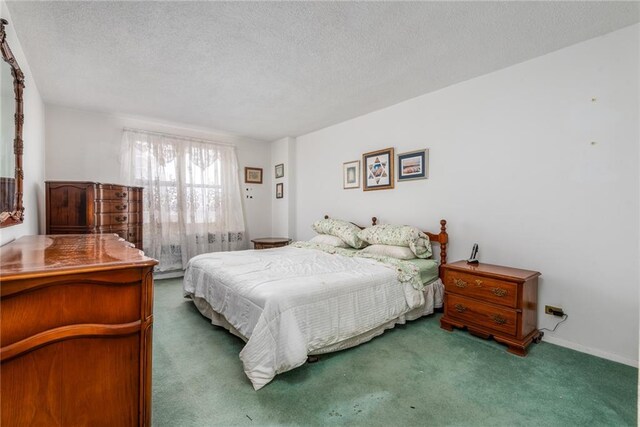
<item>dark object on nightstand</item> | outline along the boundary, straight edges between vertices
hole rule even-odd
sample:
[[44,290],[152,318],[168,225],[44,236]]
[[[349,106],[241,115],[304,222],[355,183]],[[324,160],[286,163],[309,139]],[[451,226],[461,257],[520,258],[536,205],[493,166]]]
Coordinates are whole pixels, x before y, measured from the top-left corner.
[[289,244],[292,240],[288,238],[275,238],[271,237],[269,238],[260,238],[251,240],[254,244],[254,249],[258,250],[259,249],[267,249],[285,246]]
[[475,243],[472,248],[471,254],[469,259],[466,261],[468,265],[469,264],[478,264],[479,262],[478,258],[477,260],[478,250],[478,245],[479,244]]
[[469,332],[485,339],[492,337],[497,341],[508,346],[508,351],[520,356],[526,356],[528,346],[532,341],[539,342],[542,335],[537,328],[537,292],[539,272],[486,264],[468,264],[464,260],[441,266],[444,270],[443,280],[445,287],[445,311],[440,321],[442,328],[452,332],[453,327],[466,328]]

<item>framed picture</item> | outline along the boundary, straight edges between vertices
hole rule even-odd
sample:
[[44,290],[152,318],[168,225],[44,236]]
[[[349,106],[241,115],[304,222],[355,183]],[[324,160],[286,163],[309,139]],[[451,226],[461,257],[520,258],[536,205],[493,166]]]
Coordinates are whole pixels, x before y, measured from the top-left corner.
[[424,149],[405,153],[398,154],[398,181],[403,181],[423,179],[428,179],[428,149]]
[[275,178],[280,178],[284,177],[284,164],[279,164],[275,166]]
[[360,188],[360,161],[358,160],[343,163],[343,189],[355,189]]
[[277,183],[276,186],[276,199],[282,199],[283,197],[283,183]]
[[262,184],[263,180],[263,168],[245,167],[244,171],[245,173],[245,183],[258,184]]
[[390,189],[394,189],[394,148],[386,148],[386,149],[370,152],[363,154],[363,191]]

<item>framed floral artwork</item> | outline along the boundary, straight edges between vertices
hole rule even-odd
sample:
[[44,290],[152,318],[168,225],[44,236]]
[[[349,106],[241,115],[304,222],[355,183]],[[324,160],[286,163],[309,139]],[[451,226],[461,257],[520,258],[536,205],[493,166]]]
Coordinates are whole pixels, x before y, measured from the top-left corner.
[[275,179],[284,177],[284,164],[279,164],[275,166]]
[[245,176],[245,183],[256,184],[262,184],[263,180],[263,168],[246,167],[244,168]]
[[351,161],[343,163],[343,189],[355,189],[360,188],[360,160]]
[[390,189],[394,189],[394,148],[386,148],[386,149],[370,152],[363,154],[363,191]]
[[398,171],[398,181],[403,181],[423,179],[428,179],[428,149],[414,151],[398,154],[398,161],[397,165]]
[[282,199],[283,197],[283,183],[277,183],[276,186],[276,199]]

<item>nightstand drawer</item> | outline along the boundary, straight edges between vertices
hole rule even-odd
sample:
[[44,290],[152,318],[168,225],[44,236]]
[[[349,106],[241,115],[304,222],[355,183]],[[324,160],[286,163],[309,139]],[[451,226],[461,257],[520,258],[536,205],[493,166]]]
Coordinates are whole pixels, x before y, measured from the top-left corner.
[[445,272],[444,282],[446,290],[453,293],[480,299],[484,301],[515,308],[517,307],[517,284],[490,278],[483,277],[451,270]]
[[491,304],[485,304],[475,300],[456,295],[449,294],[446,299],[446,315],[452,318],[458,319],[504,333],[511,335],[516,335],[517,319],[517,311],[506,309],[495,306]]

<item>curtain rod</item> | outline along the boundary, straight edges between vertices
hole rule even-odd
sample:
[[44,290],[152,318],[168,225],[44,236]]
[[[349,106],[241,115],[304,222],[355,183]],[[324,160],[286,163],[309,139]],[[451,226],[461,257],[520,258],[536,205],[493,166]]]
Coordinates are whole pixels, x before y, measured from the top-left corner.
[[219,142],[207,139],[201,138],[192,137],[184,136],[168,133],[153,131],[149,131],[140,129],[125,127],[124,126],[123,131],[135,132],[153,135],[170,137],[176,139],[195,141],[219,145],[228,146],[236,148],[236,144],[225,142]]

